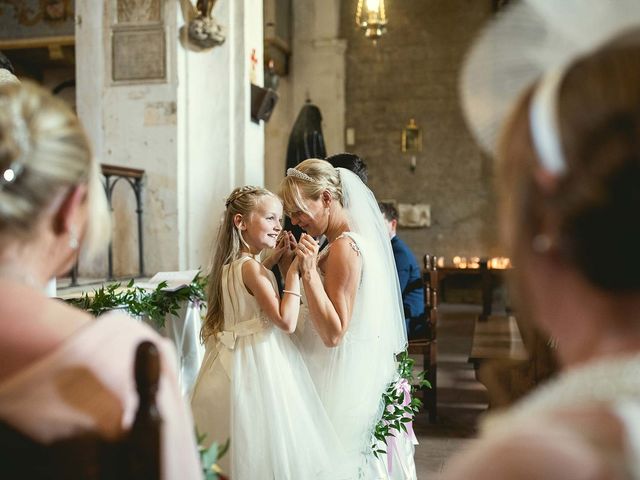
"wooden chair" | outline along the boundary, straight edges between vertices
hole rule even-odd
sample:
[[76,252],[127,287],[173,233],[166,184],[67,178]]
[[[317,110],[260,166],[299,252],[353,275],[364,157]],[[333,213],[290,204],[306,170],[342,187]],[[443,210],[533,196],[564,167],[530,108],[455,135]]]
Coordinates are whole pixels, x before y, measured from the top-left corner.
[[426,387],[422,389],[422,399],[429,418],[430,423],[436,423],[437,419],[437,344],[438,296],[438,277],[436,259],[433,255],[425,254],[423,260],[423,274],[422,279],[424,290],[424,296],[425,310],[424,317],[426,325],[426,335],[422,338],[409,341],[408,350],[410,354],[422,355],[424,369],[427,373],[425,378],[430,382],[432,388]]
[[139,400],[139,406],[131,429],[120,438],[114,441],[106,440],[95,433],[85,433],[48,444],[41,444],[27,437],[10,426],[0,422],[0,478],[29,480],[34,479],[68,480],[72,479],[101,480],[113,479],[124,480],[132,479],[149,480],[156,480],[160,478],[160,431],[161,421],[156,404],[160,367],[159,352],[153,343],[144,341],[137,347],[134,371]]

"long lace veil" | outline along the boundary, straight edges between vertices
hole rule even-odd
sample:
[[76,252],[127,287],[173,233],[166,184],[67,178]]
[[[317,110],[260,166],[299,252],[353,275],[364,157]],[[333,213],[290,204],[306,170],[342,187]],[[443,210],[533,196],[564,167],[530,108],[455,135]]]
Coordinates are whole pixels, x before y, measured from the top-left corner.
[[406,348],[407,338],[401,294],[389,235],[374,195],[353,172],[338,167],[344,198],[344,206],[349,218],[350,230],[361,253],[362,261],[362,277],[347,336],[343,340],[343,344],[336,350],[334,359],[340,367],[336,368],[328,381],[333,384],[334,398],[329,402],[343,414],[342,430],[349,431],[353,444],[365,454],[369,450],[372,430],[382,414],[382,395],[390,383],[397,379],[397,370],[395,355]]

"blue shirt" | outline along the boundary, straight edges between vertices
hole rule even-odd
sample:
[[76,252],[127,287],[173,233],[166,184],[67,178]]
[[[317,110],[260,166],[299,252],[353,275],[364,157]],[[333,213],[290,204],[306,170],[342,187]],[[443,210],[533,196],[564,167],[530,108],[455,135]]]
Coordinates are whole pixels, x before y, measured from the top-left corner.
[[424,291],[421,270],[415,257],[405,242],[395,236],[391,240],[392,248],[395,260],[400,286],[405,314],[405,318],[414,318],[424,314]]

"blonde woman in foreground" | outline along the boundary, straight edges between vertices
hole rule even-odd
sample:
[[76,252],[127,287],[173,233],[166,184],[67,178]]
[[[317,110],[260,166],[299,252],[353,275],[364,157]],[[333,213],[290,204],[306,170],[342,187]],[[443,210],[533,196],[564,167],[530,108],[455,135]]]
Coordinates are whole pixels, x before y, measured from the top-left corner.
[[[173,346],[147,326],[121,313],[108,313],[97,319],[60,301],[45,297],[44,289],[49,279],[67,272],[74,264],[81,246],[102,250],[109,238],[110,225],[104,193],[86,136],[76,117],[65,104],[37,86],[26,82],[0,86],[0,350],[0,420],[26,435],[43,443],[88,431],[96,431],[110,439],[118,437],[131,425],[138,401],[133,378],[134,356],[138,343],[148,339],[158,347],[161,358],[161,373],[158,396],[158,406],[163,420],[161,442],[162,474],[165,479],[196,479],[202,477],[190,415],[182,399],[175,372],[176,358]],[[28,476],[25,465],[16,478]]]

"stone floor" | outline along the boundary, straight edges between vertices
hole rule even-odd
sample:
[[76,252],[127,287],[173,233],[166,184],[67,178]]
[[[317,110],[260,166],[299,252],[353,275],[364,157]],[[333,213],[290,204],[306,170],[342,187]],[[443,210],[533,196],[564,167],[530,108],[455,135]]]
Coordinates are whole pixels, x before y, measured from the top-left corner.
[[[471,347],[474,319],[480,312],[480,308],[475,306],[446,304],[441,304],[438,328],[438,423],[434,425],[429,424],[425,415],[420,415],[415,424],[415,430],[420,444],[416,448],[415,456],[418,479],[432,480],[441,472],[450,456],[464,448],[475,436],[477,422],[481,414],[486,411],[488,403],[485,388],[476,381],[472,365],[467,362]],[[420,362],[416,356],[416,366]]]

